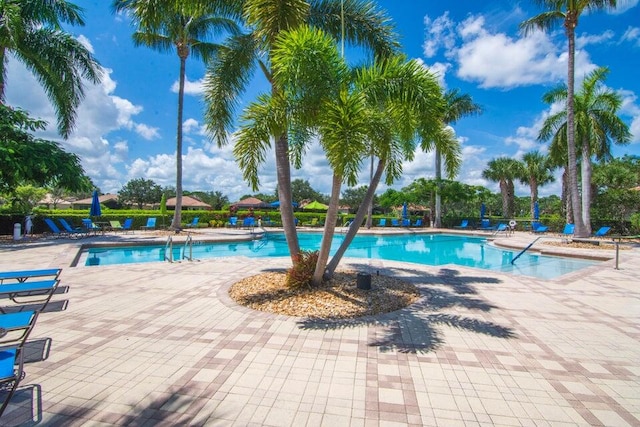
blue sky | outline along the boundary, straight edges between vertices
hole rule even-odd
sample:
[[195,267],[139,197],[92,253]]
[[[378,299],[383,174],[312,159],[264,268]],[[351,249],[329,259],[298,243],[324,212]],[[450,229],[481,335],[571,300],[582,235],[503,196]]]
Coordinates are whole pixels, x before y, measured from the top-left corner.
[[[387,11],[394,22],[407,56],[421,61],[436,73],[445,87],[470,94],[484,109],[483,115],[463,119],[453,127],[463,146],[463,165],[457,180],[498,191],[497,185],[482,179],[481,174],[488,161],[499,156],[519,157],[532,149],[546,150],[546,146],[535,141],[538,130],[546,115],[560,107],[546,105],[541,100],[542,94],[566,79],[566,39],[561,28],[551,33],[536,33],[525,38],[518,32],[518,23],[540,12],[531,2],[475,1],[440,2],[405,0],[378,0],[379,6]],[[175,186],[175,144],[177,120],[177,84],[179,64],[176,53],[161,53],[142,47],[134,47],[131,41],[132,27],[126,16],[112,14],[108,0],[76,1],[85,11],[86,26],[68,29],[90,48],[105,70],[102,84],[86,86],[86,98],[79,111],[76,130],[67,141],[61,140],[52,126],[40,136],[59,141],[66,149],[79,155],[85,170],[103,192],[117,192],[128,180],[143,177],[163,186]],[[607,86],[619,92],[624,100],[620,115],[630,127],[634,138],[631,144],[613,149],[615,155],[640,155],[640,87],[640,7],[637,0],[619,0],[617,13],[600,12],[582,17],[577,30],[576,76],[578,80],[597,66],[609,66]],[[203,107],[201,81],[205,72],[205,66],[191,57],[187,63],[187,91],[184,116],[183,185],[184,190],[220,191],[234,201],[251,191],[243,181],[233,158],[231,145],[219,148],[209,140],[203,129]],[[7,85],[7,101],[55,125],[53,110],[39,85],[20,63],[10,58]],[[308,180],[316,190],[328,194],[332,176],[320,148],[316,145],[308,151],[302,170],[293,170],[293,177]],[[391,187],[398,189],[421,177],[434,177],[434,154],[417,151],[414,161],[404,164],[404,176]],[[274,160],[271,154],[260,173],[261,193],[272,193],[276,186]],[[246,104],[267,88],[262,78],[256,78],[242,101]],[[559,194],[561,185],[557,182],[541,188],[541,195]],[[367,185],[369,165],[365,161],[360,185]],[[518,195],[528,195],[528,187],[518,186]]]

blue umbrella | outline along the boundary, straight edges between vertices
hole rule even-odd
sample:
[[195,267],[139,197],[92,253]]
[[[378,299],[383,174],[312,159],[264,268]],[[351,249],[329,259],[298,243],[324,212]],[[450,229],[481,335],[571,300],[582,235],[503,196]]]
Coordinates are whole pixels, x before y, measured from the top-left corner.
[[407,202],[405,202],[403,203],[402,214],[402,218],[404,219],[408,218],[408,207]]
[[485,203],[483,203],[481,204],[480,213],[480,218],[483,219],[485,215],[486,211],[486,207]]
[[[269,204],[271,205],[269,206],[274,207],[280,207],[280,201],[275,201]],[[296,202],[292,202],[292,206],[295,208],[296,207],[298,207],[298,203]]]
[[90,217],[97,217],[101,216],[101,208],[99,200],[99,198],[97,190],[94,190],[92,197],[92,201],[89,214]]
[[537,200],[534,204],[533,213],[533,217],[535,220],[539,220],[539,218],[540,214],[538,201]]

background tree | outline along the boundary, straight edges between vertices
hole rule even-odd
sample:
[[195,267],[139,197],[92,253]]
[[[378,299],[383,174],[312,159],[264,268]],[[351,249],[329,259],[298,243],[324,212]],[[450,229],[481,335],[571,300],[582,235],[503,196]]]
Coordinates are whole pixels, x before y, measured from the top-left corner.
[[577,154],[575,135],[574,96],[575,64],[575,33],[579,18],[584,11],[591,12],[611,8],[616,8],[617,0],[534,0],[547,10],[546,11],[521,23],[521,28],[526,35],[536,29],[545,31],[553,28],[559,24],[563,24],[568,42],[567,96],[566,103],[567,125],[566,129],[568,177],[569,191],[573,211],[575,230],[574,234],[578,237],[589,237],[590,232],[583,220],[578,185]]
[[296,179],[291,182],[292,197],[295,202],[299,202],[303,200],[316,200],[324,203],[328,202],[328,197],[322,194],[313,188],[308,180]]
[[186,62],[189,56],[208,61],[219,46],[208,39],[225,30],[237,33],[238,29],[235,21],[219,14],[224,13],[234,18],[233,9],[221,6],[225,2],[214,1],[206,3],[183,1],[171,1],[159,2],[155,0],[113,0],[114,11],[129,11],[138,29],[132,36],[135,46],[143,45],[162,52],[169,52],[175,50],[179,59],[179,79],[176,148],[176,199],[175,212],[171,228],[177,230],[181,229],[182,190],[182,154],[183,132],[183,109]]
[[523,160],[522,160],[524,167],[522,170],[523,174],[519,178],[522,183],[529,186],[531,192],[529,213],[533,219],[534,216],[534,206],[536,201],[538,201],[538,188],[547,184],[555,181],[552,170],[551,162],[548,157],[536,150],[523,154]]
[[72,3],[62,0],[54,1],[0,1],[0,104],[4,104],[9,53],[16,59],[21,62],[32,72],[43,87],[57,114],[58,130],[63,137],[68,137],[74,127],[77,109],[84,97],[83,79],[97,84],[101,78],[101,70],[99,64],[88,49],[72,36],[62,30],[62,24],[83,25],[82,9]]
[[[483,111],[479,104],[474,103],[470,95],[466,94],[461,94],[459,89],[452,89],[445,93],[444,98],[446,103],[443,121],[445,127],[455,123],[463,117],[475,114],[479,114]],[[441,145],[440,141],[435,141],[435,176],[437,184],[435,199],[434,225],[438,228],[442,227],[441,217],[442,219],[441,189],[442,171]]]
[[65,152],[56,142],[35,138],[31,132],[45,129],[46,122],[33,119],[23,110],[11,108],[0,103],[0,191],[11,193],[20,184],[32,184],[38,186],[56,186],[72,191],[80,191],[92,188],[91,180],[85,175],[79,159],[75,154]]
[[[223,194],[219,191],[211,191],[207,192],[199,191],[188,193],[194,196],[203,202],[211,205],[214,210],[221,210],[224,206],[229,204],[229,200],[227,196]],[[257,197],[263,200],[265,200],[261,197]]]
[[[359,187],[347,188],[342,191],[341,204],[348,206],[350,211],[354,212],[358,210],[366,196],[368,190],[368,186],[364,185]],[[374,196],[373,205],[377,204]]]
[[47,190],[41,187],[36,187],[32,185],[20,185],[15,189],[12,207],[15,212],[19,212],[25,214],[32,212],[33,208],[37,206],[40,201],[45,197]]
[[[575,136],[582,154],[580,163],[582,182],[582,203],[581,208],[584,225],[589,235],[591,231],[591,217],[590,213],[592,196],[591,197],[592,155],[603,162],[612,158],[611,149],[612,143],[621,144],[627,144],[632,139],[627,125],[616,115],[622,104],[621,96],[614,91],[605,87],[603,82],[608,72],[607,68],[601,67],[588,74],[583,81],[580,90],[575,96],[574,104],[576,129]],[[568,122],[565,110],[547,117],[539,134],[539,139],[544,140],[552,139],[552,145],[565,146]],[[543,100],[550,104],[566,100],[568,93],[566,86],[562,85],[544,94]]]
[[[205,81],[205,98],[207,105],[205,120],[208,130],[220,145],[226,144],[233,122],[233,116],[239,95],[247,86],[255,69],[259,67],[272,86],[269,96],[261,95],[258,102],[264,106],[271,102],[280,102],[282,93],[280,87],[270,68],[274,45],[281,33],[306,25],[323,29],[336,40],[344,35],[344,40],[366,48],[379,57],[385,57],[398,50],[398,45],[387,16],[378,10],[373,2],[366,3],[356,0],[321,0],[313,1],[295,0],[284,2],[280,0],[245,0],[243,12],[248,34],[231,35],[208,69]],[[288,138],[291,127],[285,114],[277,117],[268,114],[274,110],[254,104],[246,114],[255,118],[260,115],[268,118],[253,139],[261,144],[254,148],[264,157],[267,148],[273,147],[275,152],[278,192],[283,228],[292,260],[295,266],[300,251],[294,219],[292,202],[289,142]],[[257,189],[257,181],[250,183]]]
[[522,175],[522,166],[520,162],[514,159],[506,157],[502,157],[490,160],[487,167],[482,174],[483,178],[487,179],[494,182],[498,182],[502,198],[502,217],[509,218],[513,217],[514,211],[514,198],[515,194],[513,181]]
[[118,193],[118,198],[121,203],[126,204],[137,204],[138,209],[142,209],[144,204],[152,204],[159,203],[163,195],[162,188],[151,180],[146,180],[142,178],[138,178],[127,182]]

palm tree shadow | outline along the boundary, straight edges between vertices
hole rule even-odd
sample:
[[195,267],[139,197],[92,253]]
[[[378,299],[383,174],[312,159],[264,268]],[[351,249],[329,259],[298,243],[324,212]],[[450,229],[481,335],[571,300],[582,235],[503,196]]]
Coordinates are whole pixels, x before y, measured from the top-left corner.
[[406,353],[426,353],[437,350],[444,342],[438,326],[446,326],[499,338],[515,338],[516,335],[512,328],[476,318],[442,312],[449,309],[463,309],[488,313],[498,307],[474,295],[478,294],[475,285],[482,284],[499,283],[499,279],[461,275],[459,271],[451,269],[441,269],[436,276],[408,269],[397,268],[385,270],[383,274],[400,276],[401,271],[403,280],[415,284],[422,296],[417,302],[408,307],[394,312],[381,315],[351,319],[305,319],[298,322],[299,328],[310,330],[327,330],[371,326],[376,327],[375,336],[367,345],[378,348],[382,351],[396,351]]

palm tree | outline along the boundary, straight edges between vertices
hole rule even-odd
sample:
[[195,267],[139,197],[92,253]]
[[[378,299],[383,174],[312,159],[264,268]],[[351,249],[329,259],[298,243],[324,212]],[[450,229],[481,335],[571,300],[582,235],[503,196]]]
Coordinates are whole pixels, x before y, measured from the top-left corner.
[[[612,142],[621,145],[629,143],[632,138],[627,125],[616,115],[622,104],[621,96],[612,90],[605,87],[603,83],[608,73],[608,68],[600,67],[587,75],[583,81],[580,90],[574,97],[575,118],[576,130],[575,135],[582,155],[580,160],[582,184],[582,218],[587,231],[591,233],[590,219],[592,162],[593,156],[602,161],[607,161],[612,158],[611,149]],[[557,151],[566,146],[566,138],[568,122],[566,111],[561,111],[548,117],[545,121],[539,133],[539,140],[545,140],[552,139],[552,150]],[[566,85],[562,85],[544,94],[543,99],[546,103],[564,102],[569,94]]]
[[502,157],[491,160],[488,164],[482,174],[483,178],[499,183],[503,204],[502,214],[504,218],[508,218],[513,217],[514,199],[514,186],[513,181],[522,175],[522,164],[517,160],[507,157]]
[[534,150],[523,155],[523,161],[524,167],[522,171],[524,175],[520,176],[520,181],[524,184],[529,185],[531,193],[530,210],[531,216],[534,217],[534,206],[538,198],[538,188],[546,184],[553,182],[555,179],[552,173],[552,169],[551,162],[548,157],[542,154],[538,151]]
[[[208,37],[226,30],[236,34],[239,28],[233,19],[239,17],[239,10],[219,5],[225,2],[211,2],[207,8],[205,3],[201,4],[188,1],[158,2],[158,0],[114,0],[113,6],[115,11],[130,11],[139,29],[132,35],[135,46],[146,46],[161,52],[169,52],[175,50],[179,59],[179,81],[176,150],[176,198],[175,213],[170,227],[178,231],[181,227],[182,192],[182,159],[184,90],[186,63],[189,56],[208,62],[220,45],[208,41]],[[217,15],[221,13],[227,16]]]
[[[478,104],[474,103],[470,95],[466,94],[460,94],[459,89],[453,89],[446,92],[444,96],[446,104],[445,116],[443,121],[446,126],[456,123],[462,117],[474,114],[480,114],[483,110]],[[442,225],[441,217],[442,215],[441,198],[442,163],[441,148],[443,142],[446,144],[447,141],[435,141],[435,176],[437,184],[435,203],[435,227],[440,228]]]
[[0,103],[4,105],[6,84],[8,53],[21,62],[34,74],[43,87],[56,112],[58,131],[64,138],[68,137],[74,128],[77,109],[84,97],[83,80],[86,79],[93,83],[99,83],[101,79],[101,68],[89,50],[77,40],[61,29],[62,24],[83,25],[82,9],[72,3],[62,0],[44,0],[22,1],[0,1]]
[[567,136],[568,170],[569,192],[574,215],[575,233],[576,237],[587,237],[590,233],[583,219],[579,196],[575,134],[574,99],[575,55],[575,32],[579,18],[583,12],[615,8],[617,4],[617,0],[534,0],[548,10],[521,23],[521,27],[526,35],[536,29],[548,30],[560,23],[563,24],[568,41],[567,106]]
[[[274,44],[283,31],[291,30],[306,24],[323,30],[337,40],[344,34],[346,41],[365,47],[379,57],[386,57],[398,50],[396,38],[386,15],[377,10],[374,2],[365,3],[359,0],[345,0],[343,4],[336,0],[292,0],[285,2],[278,0],[245,0],[243,14],[249,33],[231,36],[209,66],[205,82],[206,93],[205,98],[206,104],[205,121],[208,129],[219,145],[225,145],[233,125],[233,116],[240,94],[246,88],[256,67],[260,68],[271,87],[271,94],[261,96],[259,102],[249,114],[267,119],[269,112],[264,107],[282,102],[282,93],[270,69]],[[292,209],[289,134],[294,124],[288,122],[285,116],[276,117],[271,115],[260,130],[262,136],[266,135],[273,139],[278,185],[277,191],[280,203],[283,227],[292,260],[295,264],[300,251]],[[257,149],[266,151],[273,144],[268,140]],[[284,111],[276,108],[272,111]]]

